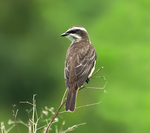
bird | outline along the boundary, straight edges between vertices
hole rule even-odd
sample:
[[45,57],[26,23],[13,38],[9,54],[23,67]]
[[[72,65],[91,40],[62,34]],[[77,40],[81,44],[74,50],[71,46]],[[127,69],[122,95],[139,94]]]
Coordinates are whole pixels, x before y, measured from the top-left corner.
[[67,98],[65,106],[65,110],[68,111],[72,112],[75,110],[76,104],[76,99],[78,90],[84,83],[85,82],[89,83],[89,79],[93,72],[94,71],[97,57],[96,51],[93,44],[90,41],[89,36],[87,31],[84,27],[80,26],[72,26],[72,27],[68,29],[65,33],[61,34],[62,37],[66,37],[68,39],[72,42],[69,47],[67,51],[66,56],[64,71],[64,75],[66,87],[68,90]]

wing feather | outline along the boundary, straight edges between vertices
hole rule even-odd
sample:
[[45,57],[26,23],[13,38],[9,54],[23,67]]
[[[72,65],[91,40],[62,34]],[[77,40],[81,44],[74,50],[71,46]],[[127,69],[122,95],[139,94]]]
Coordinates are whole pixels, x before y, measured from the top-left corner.
[[80,59],[78,63],[77,61],[75,66],[76,72],[76,76],[78,77],[78,81],[77,84],[80,88],[87,79],[91,72],[93,67],[94,67],[96,58],[97,58],[96,53],[94,48],[93,51],[90,51],[89,54],[88,54],[83,58],[78,58]]
[[[91,43],[91,47],[86,51],[85,50],[83,51],[78,51],[77,53],[71,54],[70,54],[66,60],[65,64],[65,68],[64,73],[66,85],[67,89],[69,87],[69,83],[71,80],[69,79],[73,77],[70,76],[75,76],[77,80],[77,84],[80,88],[87,79],[91,72],[94,67],[95,63],[95,61],[97,58],[96,52],[93,45]],[[70,72],[71,70],[71,74]]]

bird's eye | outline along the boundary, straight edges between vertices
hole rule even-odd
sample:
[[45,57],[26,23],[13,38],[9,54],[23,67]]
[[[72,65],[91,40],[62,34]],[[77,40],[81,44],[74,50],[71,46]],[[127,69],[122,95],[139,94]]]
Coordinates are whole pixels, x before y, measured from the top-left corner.
[[76,30],[72,30],[72,33],[76,33]]

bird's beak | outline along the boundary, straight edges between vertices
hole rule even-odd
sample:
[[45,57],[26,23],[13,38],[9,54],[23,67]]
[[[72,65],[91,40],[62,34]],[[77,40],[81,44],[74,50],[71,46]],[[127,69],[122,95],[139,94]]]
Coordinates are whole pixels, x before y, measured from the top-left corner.
[[65,33],[61,34],[61,36],[66,36],[70,34],[68,33]]

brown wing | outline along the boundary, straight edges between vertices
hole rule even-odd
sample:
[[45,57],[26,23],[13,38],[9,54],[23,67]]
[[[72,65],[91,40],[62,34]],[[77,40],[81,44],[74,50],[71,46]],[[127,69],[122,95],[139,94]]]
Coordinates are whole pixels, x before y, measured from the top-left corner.
[[87,79],[91,72],[93,67],[94,67],[95,63],[95,61],[97,58],[96,52],[93,45],[91,44],[88,50],[86,51],[79,51],[79,50],[74,52],[74,53],[69,54],[66,59],[65,64],[65,68],[64,73],[66,85],[67,89],[69,86],[69,81],[73,80],[72,79],[73,76],[74,78],[74,83],[75,81],[77,82],[77,86],[80,87],[83,85],[83,84]]
[[88,77],[91,73],[92,70],[95,66],[95,62],[97,58],[96,52],[93,46],[94,45],[92,45],[86,56],[82,57],[82,55],[77,55],[77,58],[75,67],[76,71],[76,75],[78,78],[77,84],[79,88],[80,87],[81,87],[85,81],[86,81]]

